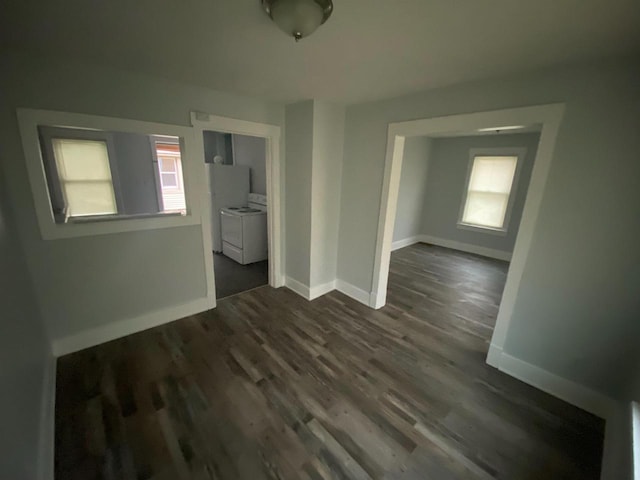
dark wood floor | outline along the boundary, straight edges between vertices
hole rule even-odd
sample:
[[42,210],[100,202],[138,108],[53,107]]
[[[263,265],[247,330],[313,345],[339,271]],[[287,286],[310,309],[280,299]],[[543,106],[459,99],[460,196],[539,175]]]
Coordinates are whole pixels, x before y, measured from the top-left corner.
[[484,362],[508,264],[426,245],[416,245],[393,253],[387,307],[375,312],[336,291],[310,303],[285,289],[260,288],[220,301],[217,309],[59,359],[56,416],[56,470],[58,479],[369,479],[598,479],[604,422],[488,367]]
[[214,253],[214,266],[216,289],[216,298],[220,299],[268,284],[268,261],[264,261],[243,265],[229,258],[222,254]]

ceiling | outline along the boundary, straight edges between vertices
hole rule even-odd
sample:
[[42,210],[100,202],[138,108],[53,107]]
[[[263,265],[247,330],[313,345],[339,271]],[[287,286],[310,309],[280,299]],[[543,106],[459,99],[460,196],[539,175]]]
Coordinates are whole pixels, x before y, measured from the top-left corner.
[[0,9],[0,43],[3,49],[19,50],[47,56],[56,56],[169,78],[215,89],[286,102],[312,98],[351,103],[389,97],[451,84],[531,70],[535,68],[639,52],[640,48],[640,0],[334,0],[335,10],[329,21],[310,37],[297,43],[283,34],[264,13],[258,0],[19,0],[2,2]]

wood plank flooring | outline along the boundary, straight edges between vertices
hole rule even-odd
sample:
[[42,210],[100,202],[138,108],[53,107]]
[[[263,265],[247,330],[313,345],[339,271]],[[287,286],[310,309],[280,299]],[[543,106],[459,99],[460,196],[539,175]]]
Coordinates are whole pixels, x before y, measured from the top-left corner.
[[393,252],[387,306],[376,312],[335,291],[310,303],[287,290],[264,287],[220,301],[217,309],[64,357],[58,360],[56,419],[56,479],[308,479],[512,479],[598,479],[604,422],[488,367],[484,362],[508,264],[422,244]]

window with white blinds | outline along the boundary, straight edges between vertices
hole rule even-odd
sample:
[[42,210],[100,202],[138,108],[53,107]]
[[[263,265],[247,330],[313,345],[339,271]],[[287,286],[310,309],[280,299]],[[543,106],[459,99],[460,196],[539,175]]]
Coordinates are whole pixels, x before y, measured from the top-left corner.
[[52,142],[58,176],[66,208],[66,216],[71,217],[116,214],[118,210],[113,185],[108,152],[106,142],[90,140],[53,138]]
[[513,155],[505,156],[474,155],[460,224],[498,230],[505,230],[507,213],[509,209],[510,199],[518,162],[518,156]]

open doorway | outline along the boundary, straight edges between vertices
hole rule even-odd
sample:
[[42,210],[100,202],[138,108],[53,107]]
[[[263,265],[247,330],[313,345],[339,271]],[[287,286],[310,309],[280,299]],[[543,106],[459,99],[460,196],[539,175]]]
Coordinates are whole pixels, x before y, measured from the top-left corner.
[[216,298],[220,299],[268,284],[268,200],[266,184],[266,139],[261,137],[227,133],[205,130],[203,133],[204,155],[211,216],[211,232],[216,282]]
[[437,312],[442,327],[460,339],[463,331],[488,343],[492,333],[521,219],[540,138],[540,125],[533,125],[507,129],[463,131],[405,138],[394,230],[387,293],[387,304],[400,307],[410,304],[414,311]]
[[205,248],[205,270],[208,292],[212,308],[216,306],[216,300],[267,284],[275,288],[283,285],[282,269],[281,234],[280,127],[272,125],[192,112],[191,119],[199,149],[201,173],[198,179],[202,212],[203,240]]
[[[482,130],[491,133],[509,128],[530,129],[540,132],[535,158],[507,274],[486,362],[500,369],[502,361],[507,361],[502,351],[511,319],[511,315],[529,251],[559,127],[564,110],[564,105],[555,104],[467,114],[389,124],[387,151],[377,240],[372,289],[372,306],[379,308],[386,304],[389,271],[398,204],[403,160],[407,139],[415,137],[445,137],[471,133],[480,136]],[[464,183],[464,197],[458,204],[458,214],[454,229],[460,226],[474,228],[478,226],[463,220],[472,218],[467,216],[467,199],[475,196],[469,186],[469,180],[472,175],[475,155],[468,156],[467,176]],[[509,206],[508,197],[500,209],[507,219]],[[474,252],[486,255],[487,250]],[[459,246],[454,243],[443,247]],[[514,170],[513,178],[518,174]]]

